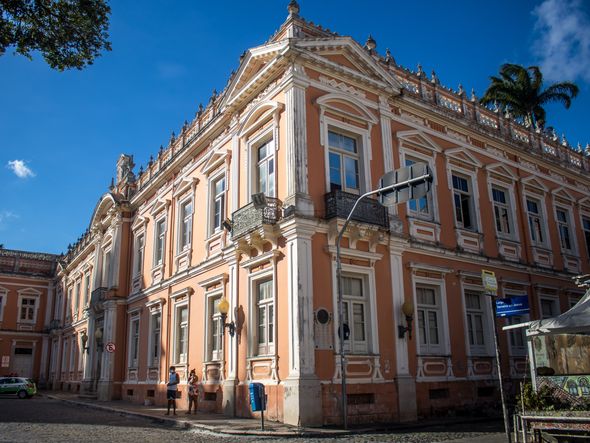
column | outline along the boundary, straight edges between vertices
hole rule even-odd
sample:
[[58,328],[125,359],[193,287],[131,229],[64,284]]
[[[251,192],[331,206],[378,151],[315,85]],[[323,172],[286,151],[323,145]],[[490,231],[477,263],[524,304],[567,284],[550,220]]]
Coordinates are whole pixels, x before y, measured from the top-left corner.
[[[415,378],[409,373],[408,335],[400,339],[398,335],[398,325],[405,325],[405,317],[401,309],[405,300],[403,265],[402,256],[403,242],[392,236],[390,246],[390,259],[392,286],[393,306],[393,331],[395,339],[396,353],[396,383],[399,418],[400,422],[409,422],[417,420],[416,385]],[[416,327],[415,322],[413,326],[414,332]],[[412,333],[414,338],[416,333]]]
[[308,216],[314,216],[313,202],[309,196],[308,191],[307,160],[306,94],[305,90],[310,85],[303,67],[293,63],[288,70],[285,91],[286,111],[285,109],[287,163],[286,168],[287,176],[287,198],[285,202],[285,206],[293,205],[298,213]]
[[[223,382],[223,414],[234,417],[236,414],[236,387],[238,383],[237,376],[237,354],[238,350],[237,345],[238,338],[237,331],[235,336],[230,338],[229,334],[225,335],[225,345],[226,349],[224,349],[227,368],[227,375]],[[228,263],[229,269],[229,276],[228,301],[230,306],[230,310],[227,321],[237,323],[235,310],[238,305],[238,267],[237,258],[233,257]]]
[[315,372],[314,319],[313,299],[312,238],[315,230],[313,226],[304,222],[300,219],[295,219],[282,229],[287,240],[288,286],[289,375],[284,382],[285,395],[284,402],[284,421],[289,424],[304,426],[322,425],[322,417],[321,386]]

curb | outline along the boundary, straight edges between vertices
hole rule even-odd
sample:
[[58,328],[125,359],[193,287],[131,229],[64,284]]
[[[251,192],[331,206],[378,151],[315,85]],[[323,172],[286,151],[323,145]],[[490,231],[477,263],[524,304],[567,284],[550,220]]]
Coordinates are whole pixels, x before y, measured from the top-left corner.
[[238,435],[268,437],[295,438],[336,438],[349,435],[368,434],[377,434],[398,431],[416,431],[439,426],[489,422],[498,420],[498,417],[484,417],[468,418],[450,421],[446,420],[440,420],[421,423],[417,422],[387,425],[383,424],[368,428],[358,428],[350,430],[326,429],[319,431],[310,430],[276,431],[267,431],[247,429],[235,429],[221,430],[217,427],[204,424],[191,422],[186,420],[155,416],[154,415],[92,403],[68,399],[49,394],[36,394],[47,398],[83,407],[115,413],[122,415],[150,420],[155,422],[169,425],[174,428],[199,430],[218,435]]
[[243,430],[220,430],[216,427],[203,424],[190,422],[185,420],[163,417],[158,417],[153,415],[91,403],[67,399],[49,394],[43,394],[44,397],[78,406],[82,406],[92,409],[110,412],[132,417],[136,417],[156,422],[169,424],[173,427],[183,429],[196,429],[219,435],[243,435],[267,437],[296,438],[306,437],[307,438],[322,438],[339,437],[352,434],[348,431],[332,431],[328,432],[298,431],[289,432],[281,431]]

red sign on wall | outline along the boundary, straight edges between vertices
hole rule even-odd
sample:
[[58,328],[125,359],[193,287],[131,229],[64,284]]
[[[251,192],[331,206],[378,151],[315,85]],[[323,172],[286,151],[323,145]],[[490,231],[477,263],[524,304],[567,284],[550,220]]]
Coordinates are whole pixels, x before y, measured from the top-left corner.
[[105,350],[110,353],[114,353],[116,349],[116,347],[114,343],[110,342],[105,345]]

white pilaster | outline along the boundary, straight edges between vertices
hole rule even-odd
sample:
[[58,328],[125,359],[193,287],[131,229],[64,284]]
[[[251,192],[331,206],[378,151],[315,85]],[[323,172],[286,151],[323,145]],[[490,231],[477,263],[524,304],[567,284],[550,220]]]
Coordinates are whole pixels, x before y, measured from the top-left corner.
[[[402,306],[405,300],[403,279],[404,279],[403,269],[402,252],[403,244],[393,236],[390,245],[390,259],[392,286],[393,308],[393,331],[396,349],[396,381],[399,416],[400,421],[415,421],[417,417],[416,389],[415,378],[409,373],[409,361],[408,350],[409,336],[407,333],[403,338],[399,338],[398,333],[398,326],[401,325],[405,326],[405,317],[402,311]],[[416,337],[415,332],[411,336]]]
[[306,89],[309,85],[309,81],[302,66],[294,63],[289,69],[285,89],[286,148],[287,154],[286,174],[287,180],[287,202],[295,206],[300,213],[313,216],[313,204],[308,195],[308,187],[307,164],[308,160],[307,145],[306,102]]
[[317,400],[321,394],[321,386],[315,372],[314,322],[312,269],[313,265],[312,256],[312,237],[315,232],[314,225],[296,217],[281,227],[287,242],[288,284],[288,296],[289,366],[289,375],[284,384],[285,393],[284,406],[284,422],[296,425],[321,425],[321,402]]

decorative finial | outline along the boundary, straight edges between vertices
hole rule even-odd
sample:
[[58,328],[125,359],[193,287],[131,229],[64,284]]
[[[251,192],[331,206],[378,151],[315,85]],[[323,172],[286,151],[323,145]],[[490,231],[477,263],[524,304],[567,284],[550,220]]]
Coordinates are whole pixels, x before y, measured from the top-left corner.
[[476,102],[477,99],[475,93],[474,88],[472,88],[471,91],[471,96],[470,98],[471,102]]
[[462,84],[459,84],[458,91],[458,95],[463,96],[465,95],[465,92]]
[[551,137],[553,141],[558,141],[558,137],[556,132],[555,129],[556,128],[551,128]]
[[297,16],[299,14],[300,10],[299,4],[298,4],[296,0],[291,0],[289,3],[287,8],[288,10],[289,15],[293,16]]
[[148,166],[150,167],[152,166],[154,161],[153,156],[154,155],[150,155],[150,160],[149,158]]
[[373,54],[376,48],[377,44],[376,42],[371,35],[369,35],[365,44],[365,50],[366,48],[369,52],[369,53]]
[[579,153],[582,153],[583,151],[582,147],[580,142],[578,142],[576,151]]
[[431,82],[434,84],[438,84],[440,83],[438,78],[434,70],[432,70],[431,77]]
[[112,176],[111,181],[109,188],[111,191],[115,188],[114,181],[114,176],[113,178]]
[[143,165],[141,165],[139,170],[139,174],[138,174],[139,176],[143,175],[143,170],[144,172],[143,167]]
[[498,113],[500,109],[497,100],[494,100],[493,107],[493,112]]
[[385,63],[389,65],[392,64],[396,64],[395,60],[391,54],[390,50],[388,47],[386,50]]
[[590,156],[590,143],[587,143],[585,147],[585,148],[584,152],[586,156]]
[[566,135],[562,133],[561,140],[561,144],[564,146],[568,146],[568,142],[565,136]]
[[418,62],[417,69],[417,75],[418,77],[422,77],[426,75],[425,74],[423,70],[422,65],[419,63]]
[[[160,145],[158,153],[158,157],[161,157],[163,153],[164,149],[162,145]],[[171,141],[173,138],[172,136]],[[174,132],[173,135],[174,137]]]
[[175,133],[173,130],[171,133],[170,142],[171,144],[174,143],[174,142],[176,138]]
[[200,103],[198,109],[198,115],[201,115],[203,112],[203,105],[204,104]]
[[505,106],[504,109],[504,116],[506,119],[510,119],[512,116],[511,109],[507,106]]

